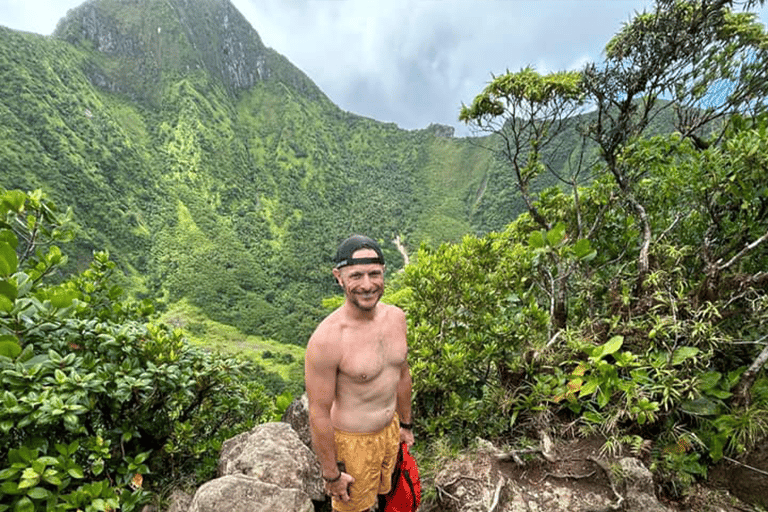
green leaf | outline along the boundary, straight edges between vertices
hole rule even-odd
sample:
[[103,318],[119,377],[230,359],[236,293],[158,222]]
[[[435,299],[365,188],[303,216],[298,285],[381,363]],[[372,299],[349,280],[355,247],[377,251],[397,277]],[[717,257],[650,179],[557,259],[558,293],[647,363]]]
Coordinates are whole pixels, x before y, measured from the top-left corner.
[[681,403],[681,408],[685,413],[698,416],[708,416],[717,415],[720,411],[720,405],[717,403],[705,397],[700,397],[693,400],[686,400]]
[[590,241],[587,239],[580,239],[574,246],[573,250],[575,255],[577,259],[584,261],[590,261],[595,258],[597,254],[596,250],[592,249]]
[[592,351],[591,358],[595,360],[601,359],[603,357],[614,353],[620,349],[623,343],[623,336],[615,336],[604,344],[596,347]]
[[0,486],[0,495],[16,495],[21,494],[17,483],[13,481],[4,481]]
[[16,284],[12,280],[4,279],[0,279],[0,297],[4,297],[10,300],[10,301],[14,301],[18,296],[18,292]]
[[2,470],[0,470],[0,480],[7,480],[14,477],[16,475],[20,472],[20,468],[16,468],[12,467],[10,468],[6,468]]
[[58,385],[64,384],[67,380],[67,377],[65,373],[59,369],[57,367],[54,372],[55,379]]
[[4,356],[14,360],[21,353],[22,349],[14,335],[2,335],[0,338],[0,356]]
[[722,376],[721,372],[712,371],[702,373],[699,378],[700,386],[701,391],[708,391],[716,388]]
[[13,310],[14,304],[8,297],[4,295],[0,295],[0,311],[7,313],[11,312]]
[[16,503],[14,508],[14,512],[34,512],[34,507],[35,509],[33,502],[29,498],[25,496]]
[[671,361],[671,365],[676,365],[681,363],[686,360],[697,355],[700,351],[697,347],[684,346],[679,348],[673,353]]
[[8,242],[0,242],[0,276],[8,276],[16,272],[18,265],[18,258],[14,249]]
[[32,499],[40,500],[45,499],[50,495],[50,492],[43,488],[39,487],[34,487],[27,492],[27,496],[28,496]]
[[2,207],[7,210],[13,211],[15,213],[20,213],[23,211],[24,205],[27,199],[27,194],[26,194],[20,190],[7,190],[2,196]]
[[75,291],[69,290],[58,290],[50,295],[49,299],[53,307],[60,308],[65,308],[70,306],[77,295]]
[[565,231],[566,227],[563,222],[559,222],[557,225],[547,232],[547,240],[551,246],[555,246],[562,242],[565,238]]
[[81,479],[85,478],[84,477],[83,469],[78,466],[74,466],[67,469],[68,474],[74,478]]
[[535,231],[529,234],[528,240],[529,246],[533,248],[538,249],[543,248],[545,245],[544,237],[541,231]]
[[597,401],[600,408],[604,408],[608,403],[610,400],[610,395],[606,393],[601,389],[599,390],[597,397]]
[[104,461],[101,457],[93,463],[91,467],[91,471],[94,475],[98,476],[99,475],[103,472],[105,465]]
[[43,480],[48,483],[54,485],[58,487],[63,483],[57,471],[48,469],[43,476]]
[[44,456],[37,459],[39,463],[43,464],[43,467],[55,465],[58,461],[53,457],[48,456]]
[[580,397],[591,395],[597,389],[598,385],[597,379],[589,379],[583,386],[580,391]]

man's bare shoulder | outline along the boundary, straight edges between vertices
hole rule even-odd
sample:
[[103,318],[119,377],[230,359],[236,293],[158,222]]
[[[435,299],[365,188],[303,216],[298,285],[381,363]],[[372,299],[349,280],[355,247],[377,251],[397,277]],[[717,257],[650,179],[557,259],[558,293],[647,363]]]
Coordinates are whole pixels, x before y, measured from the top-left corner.
[[405,312],[398,306],[382,303],[379,305],[383,308],[386,315],[393,320],[399,322],[405,322],[406,316]]
[[320,322],[311,336],[306,349],[310,350],[324,352],[337,350],[337,344],[336,342],[339,338],[342,330],[343,318],[339,309],[337,309]]

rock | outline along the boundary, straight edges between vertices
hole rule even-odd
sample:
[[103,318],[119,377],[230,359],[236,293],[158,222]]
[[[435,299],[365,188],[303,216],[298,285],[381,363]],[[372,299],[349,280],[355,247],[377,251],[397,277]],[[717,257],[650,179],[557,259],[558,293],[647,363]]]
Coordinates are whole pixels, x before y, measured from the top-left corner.
[[311,435],[309,423],[308,398],[306,392],[300,397],[295,399],[286,410],[283,415],[281,421],[288,423],[297,433],[304,444],[311,449]]
[[506,491],[509,497],[508,501],[500,508],[498,512],[570,512],[588,510],[610,510],[610,502],[605,496],[591,492],[581,492],[563,485],[559,485],[548,482],[544,482],[536,488],[523,485],[517,482],[509,481]]
[[504,493],[506,480],[494,463],[492,457],[487,450],[480,450],[472,455],[462,455],[457,459],[449,462],[434,478],[441,512],[485,512],[504,499]]
[[625,500],[624,510],[627,512],[669,512],[669,509],[661,504],[655,496],[652,473],[636,458],[626,457],[619,460],[618,463],[620,474],[620,492]]
[[241,475],[252,477],[259,481],[275,485],[282,489],[298,489],[313,499],[320,501],[325,499],[323,483],[320,474],[320,465],[315,455],[301,440],[298,435],[288,423],[274,422],[258,425],[249,432],[243,433],[223,443],[219,460],[218,476]]
[[188,512],[287,512],[314,512],[314,506],[309,496],[301,490],[293,488],[285,489],[273,484],[261,482],[255,478],[241,474],[231,474],[210,481],[201,486],[196,493]]
[[166,512],[188,512],[190,508],[192,501],[193,497],[186,493],[182,491],[178,490],[174,490],[171,494],[170,499],[170,506]]

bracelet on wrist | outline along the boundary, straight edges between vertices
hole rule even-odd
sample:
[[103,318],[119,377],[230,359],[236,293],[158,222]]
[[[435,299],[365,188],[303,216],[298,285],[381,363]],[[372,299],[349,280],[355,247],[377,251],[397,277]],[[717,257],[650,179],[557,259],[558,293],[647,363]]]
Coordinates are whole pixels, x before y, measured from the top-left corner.
[[342,473],[340,470],[339,473],[336,477],[332,478],[324,477],[326,476],[322,475],[323,480],[328,483],[333,483],[337,481],[341,478]]
[[408,423],[401,421],[400,422],[400,427],[408,430],[412,430],[413,428],[413,423]]

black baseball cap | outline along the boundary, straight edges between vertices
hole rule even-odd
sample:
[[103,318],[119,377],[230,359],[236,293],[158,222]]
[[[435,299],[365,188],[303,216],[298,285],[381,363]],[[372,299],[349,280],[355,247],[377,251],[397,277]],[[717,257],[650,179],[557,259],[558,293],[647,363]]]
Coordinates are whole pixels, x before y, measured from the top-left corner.
[[[352,235],[341,243],[334,258],[335,268],[340,268],[348,265],[377,263],[378,264],[385,265],[382,249],[376,241],[364,235]],[[376,257],[354,258],[351,256],[360,249],[371,249],[375,251],[377,255]]]

